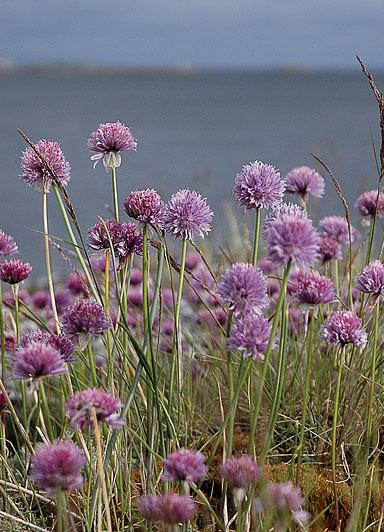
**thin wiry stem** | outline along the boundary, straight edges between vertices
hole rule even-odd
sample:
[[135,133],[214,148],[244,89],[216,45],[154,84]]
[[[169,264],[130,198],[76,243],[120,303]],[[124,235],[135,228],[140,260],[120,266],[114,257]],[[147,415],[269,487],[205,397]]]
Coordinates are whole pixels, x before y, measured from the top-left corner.
[[49,291],[52,310],[53,318],[55,323],[57,334],[60,334],[60,324],[56,304],[54,288],[52,275],[50,253],[49,231],[48,222],[47,196],[47,192],[43,192],[43,210],[42,208],[43,216],[43,222],[44,242],[45,260],[47,275],[47,279]]

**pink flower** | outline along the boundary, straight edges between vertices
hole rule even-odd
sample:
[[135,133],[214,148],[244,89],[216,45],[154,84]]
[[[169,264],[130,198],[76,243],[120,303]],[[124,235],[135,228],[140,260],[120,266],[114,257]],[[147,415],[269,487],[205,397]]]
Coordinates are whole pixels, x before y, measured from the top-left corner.
[[187,522],[190,519],[196,514],[197,510],[195,503],[191,497],[170,492],[163,495],[148,495],[140,497],[139,502],[139,513],[148,521],[162,522],[168,524],[174,524]]
[[122,408],[122,403],[111,394],[101,389],[94,388],[76,392],[73,396],[69,398],[66,404],[66,410],[69,417],[74,428],[81,431],[88,427],[93,426],[92,415],[92,409],[95,409],[97,420],[100,422],[104,422],[113,427],[119,428],[123,426],[124,422],[120,418],[118,411]]
[[187,449],[181,449],[172,453],[164,460],[164,472],[162,476],[162,480],[170,482],[175,481],[183,481],[196,483],[202,480],[207,473],[207,467],[205,463],[205,458],[202,453]]
[[19,260],[13,259],[0,263],[0,280],[13,285],[18,284],[27,279],[32,272],[32,268],[29,263],[25,263]]
[[286,192],[300,196],[304,201],[309,194],[319,198],[323,197],[325,186],[323,177],[313,169],[307,166],[302,166],[295,168],[288,173],[285,179],[286,185]]
[[255,208],[272,208],[282,201],[285,188],[284,181],[280,178],[280,174],[273,166],[258,161],[243,166],[242,172],[236,176],[233,192],[235,197],[239,204],[247,210]]
[[261,363],[264,359],[264,354],[267,348],[271,331],[271,323],[265,318],[252,313],[248,313],[241,317],[235,319],[232,325],[230,335],[228,339],[228,349],[233,350],[241,350],[246,358],[250,356],[256,361]]
[[18,247],[16,243],[13,238],[9,235],[7,235],[4,231],[0,230],[0,257],[3,257],[13,255],[17,253],[18,249]]
[[336,297],[335,289],[332,280],[315,271],[304,271],[298,273],[295,280],[295,286],[293,290],[293,294],[296,300],[299,304],[310,305],[317,305],[329,303],[335,301]]
[[233,457],[225,462],[220,468],[220,476],[235,488],[247,488],[251,485],[256,483],[260,476],[260,469],[256,462],[252,458],[247,455],[244,455],[238,458]]
[[367,341],[367,334],[362,325],[362,320],[356,315],[350,311],[341,310],[334,313],[325,321],[321,328],[321,336],[327,343],[344,346],[348,344],[361,345],[365,345]]
[[161,226],[165,205],[160,196],[154,189],[147,189],[141,190],[132,191],[124,201],[124,208],[128,216],[146,224],[150,224],[156,227],[160,227]]
[[27,346],[17,351],[13,366],[13,378],[23,380],[31,379],[35,380],[47,376],[59,375],[65,373],[67,369],[64,359],[59,351],[52,346],[47,344],[34,341]]
[[90,157],[95,161],[95,166],[101,158],[106,170],[119,167],[121,164],[121,152],[126,151],[136,151],[137,145],[136,139],[134,138],[130,129],[119,121],[114,123],[101,123],[98,127],[90,136],[88,143],[89,150],[95,154]]
[[163,222],[166,231],[178,238],[185,238],[192,241],[196,235],[204,238],[204,235],[211,231],[211,224],[214,214],[210,207],[202,196],[194,191],[187,189],[183,189],[172,195],[170,200],[165,208]]
[[218,288],[218,293],[224,304],[226,304],[230,310],[240,314],[252,311],[252,312],[260,314],[262,309],[266,307],[268,303],[267,292],[267,284],[266,279],[259,268],[245,263],[236,263],[226,270],[222,276]]

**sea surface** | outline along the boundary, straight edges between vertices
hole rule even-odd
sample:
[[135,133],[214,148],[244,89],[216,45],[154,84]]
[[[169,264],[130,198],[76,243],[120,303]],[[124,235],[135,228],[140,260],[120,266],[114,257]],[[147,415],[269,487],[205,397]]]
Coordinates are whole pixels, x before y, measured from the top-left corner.
[[[292,167],[304,164],[317,166],[310,153],[316,152],[326,161],[340,181],[352,209],[359,192],[375,187],[377,178],[372,139],[378,144],[378,115],[375,101],[365,80],[359,73],[311,72],[254,72],[100,71],[57,69],[26,69],[0,73],[0,227],[14,236],[19,244],[21,256],[31,262],[37,274],[43,271],[41,224],[41,196],[18,180],[20,154],[26,145],[15,130],[20,127],[35,141],[44,138],[59,140],[73,170],[69,191],[84,231],[97,221],[98,215],[108,217],[111,196],[110,179],[100,163],[94,170],[86,144],[89,135],[100,122],[120,120],[131,127],[138,142],[138,153],[123,154],[123,163],[118,173],[120,202],[132,189],[154,187],[167,198],[172,192],[185,187],[192,187],[207,197],[215,212],[215,225],[219,236],[223,225],[223,205],[230,204],[237,210],[231,195],[234,177],[244,164],[257,159],[273,164],[285,175]],[[315,219],[335,212],[342,213],[341,205],[327,176],[326,196],[322,201],[312,203],[310,209]],[[64,235],[54,195],[50,194],[50,229],[54,235]],[[55,257],[55,265],[62,265],[61,257]]]

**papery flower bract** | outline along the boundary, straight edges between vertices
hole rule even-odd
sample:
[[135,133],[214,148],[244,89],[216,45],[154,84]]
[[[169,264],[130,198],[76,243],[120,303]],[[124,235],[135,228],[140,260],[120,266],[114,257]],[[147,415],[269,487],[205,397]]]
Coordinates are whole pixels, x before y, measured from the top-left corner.
[[197,235],[203,238],[205,233],[207,234],[211,229],[211,222],[213,218],[213,212],[210,207],[202,196],[194,191],[187,189],[183,189],[172,195],[170,200],[166,205],[164,210],[163,223],[166,231],[178,238],[185,238],[191,240]]
[[169,492],[163,495],[151,495],[141,496],[139,500],[139,510],[142,516],[148,521],[157,521],[168,524],[184,523],[193,517],[197,511],[196,505],[191,497],[177,494],[172,492]]
[[247,263],[236,263],[228,268],[221,278],[218,288],[218,293],[224,304],[226,304],[230,310],[239,313],[243,313],[251,311],[255,313],[261,313],[262,309],[267,306],[268,302],[267,291],[267,284],[266,279],[259,268]]
[[95,131],[91,133],[88,143],[88,148],[95,153],[90,159],[95,161],[95,166],[101,158],[106,170],[119,167],[121,164],[121,152],[126,151],[136,151],[137,145],[137,141],[133,136],[131,130],[126,126],[118,121],[114,123],[101,123]]
[[285,178],[286,186],[286,193],[295,194],[305,200],[308,195],[320,198],[323,197],[325,188],[324,178],[315,170],[307,166],[301,166],[295,168],[289,172]]
[[17,351],[13,365],[13,378],[19,380],[38,379],[42,377],[64,374],[67,370],[64,359],[60,352],[52,346],[45,343],[35,341],[30,343],[25,347]]
[[285,187],[284,181],[280,177],[280,173],[271,165],[263,163],[259,161],[254,162],[243,166],[241,173],[237,174],[235,181],[233,192],[235,197],[239,204],[247,210],[255,208],[271,208],[282,201],[284,193]]
[[[340,244],[349,244],[349,236],[348,223],[344,217],[338,216],[328,216],[319,221],[320,232],[321,236],[325,236],[337,241]],[[355,241],[358,235],[357,230],[351,226],[351,242]]]
[[228,349],[233,350],[240,350],[245,357],[252,357],[255,361],[262,362],[264,359],[264,354],[267,348],[272,327],[269,321],[265,317],[250,313],[235,319],[233,322],[228,340]]
[[0,230],[0,257],[10,256],[16,254],[18,250],[18,247],[16,243],[13,238],[9,235],[7,235],[4,231]]
[[286,266],[290,262],[293,266],[300,267],[307,267],[312,265],[318,257],[318,236],[309,218],[299,217],[288,215],[284,215],[276,218],[268,223],[268,228],[265,237],[266,241],[267,257],[276,265]]
[[111,323],[107,316],[103,307],[98,303],[91,299],[77,299],[64,313],[62,319],[62,329],[63,333],[70,337],[75,337],[82,334],[99,335],[103,334],[104,330],[111,328]]
[[340,310],[331,315],[324,323],[321,328],[321,337],[328,343],[343,346],[347,344],[361,345],[365,345],[367,341],[367,333],[362,326],[362,320],[357,315],[350,311],[344,310]]
[[207,473],[208,468],[205,463],[205,456],[200,452],[187,449],[181,449],[168,455],[166,459],[163,461],[164,467],[164,472],[161,480],[170,482],[177,481],[183,481],[196,483],[203,479]]
[[[381,191],[378,196],[378,190],[370,190],[372,191],[367,191],[361,194],[357,199],[355,206],[359,214],[365,218],[372,218],[375,214],[379,218],[384,218],[384,195]],[[377,212],[375,211],[377,206]]]
[[233,457],[227,460],[220,468],[220,475],[225,480],[234,488],[247,488],[251,485],[256,483],[260,476],[260,469],[256,462],[248,455],[243,455],[239,458]]
[[[29,186],[34,188],[40,192],[48,192],[53,181],[51,174],[45,163],[36,153],[31,147],[27,147],[23,153],[21,159],[21,170],[20,179]],[[71,168],[69,163],[67,162],[61,149],[60,143],[54,141],[42,139],[38,143],[34,145],[36,149],[55,172],[57,179],[64,187],[69,181]]]
[[361,272],[358,276],[356,282],[356,288],[360,291],[365,293],[372,294],[376,297],[384,295],[384,265],[380,260],[375,260],[363,268]]
[[26,263],[16,259],[11,259],[0,263],[0,280],[7,283],[12,285],[20,283],[28,278],[32,271],[32,268],[29,263]]
[[336,300],[336,293],[332,280],[322,275],[316,271],[303,271],[298,273],[295,280],[295,286],[293,290],[294,299],[300,304],[309,305],[317,305],[329,303]]
[[120,418],[119,411],[123,404],[111,394],[101,389],[92,388],[77,392],[67,400],[66,407],[66,411],[73,427],[77,430],[81,431],[88,427],[93,427],[92,414],[92,409],[95,409],[96,415],[98,422],[104,422],[111,426],[118,428],[123,426],[123,422]]
[[83,478],[81,472],[82,467],[86,464],[86,459],[83,451],[72,442],[68,440],[58,440],[52,443],[47,443],[40,445],[32,457],[31,464],[31,473],[29,477],[50,495],[55,496],[58,489],[66,491],[82,488],[83,482]]
[[342,248],[340,243],[333,239],[329,237],[324,236],[319,238],[319,245],[318,252],[321,260],[324,263],[332,261],[337,261],[342,259]]
[[157,227],[161,226],[165,205],[160,196],[154,189],[146,189],[144,190],[138,190],[130,192],[124,202],[124,208],[127,215],[143,223],[147,223]]

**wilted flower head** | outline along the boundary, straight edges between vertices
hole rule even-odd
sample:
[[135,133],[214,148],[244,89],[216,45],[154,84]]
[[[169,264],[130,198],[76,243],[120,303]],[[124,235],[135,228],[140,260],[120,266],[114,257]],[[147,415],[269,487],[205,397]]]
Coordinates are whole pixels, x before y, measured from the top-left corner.
[[139,500],[139,513],[148,521],[162,522],[164,523],[171,524],[184,523],[193,517],[197,511],[196,505],[191,497],[183,495],[179,495],[175,493],[170,492],[163,495],[151,495],[141,496]]
[[378,218],[384,218],[384,195],[381,191],[378,196],[378,190],[370,190],[372,191],[367,191],[360,195],[357,200],[355,206],[359,214],[365,218],[371,218],[376,214]]
[[367,334],[362,325],[362,320],[351,311],[342,310],[334,313],[325,321],[321,328],[321,337],[329,344],[341,345],[343,346],[350,343],[356,345],[364,345],[367,341]]
[[133,253],[142,254],[142,237],[136,225],[132,223],[126,223],[113,220],[108,220],[96,224],[88,230],[88,244],[92,249],[100,251],[103,250],[110,250],[111,244],[116,258],[124,258]]
[[8,283],[12,285],[21,283],[23,281],[28,278],[32,271],[32,268],[29,263],[26,263],[16,259],[11,259],[0,263],[0,280],[4,282]]
[[81,431],[88,427],[93,426],[92,415],[92,407],[96,412],[96,417],[99,422],[104,422],[111,426],[119,428],[124,424],[120,417],[119,411],[123,404],[111,394],[101,389],[94,388],[76,392],[73,396],[69,398],[66,404],[66,410],[71,423],[74,428]]
[[264,354],[267,348],[271,331],[271,325],[269,321],[263,317],[252,313],[249,313],[234,320],[228,340],[228,348],[231,350],[238,350],[242,351],[245,357],[253,356],[251,357],[258,362],[262,362],[264,358]]
[[55,496],[58,489],[66,491],[74,489],[80,489],[83,484],[83,478],[81,472],[82,467],[86,464],[86,459],[83,451],[72,442],[68,440],[58,440],[54,442],[42,444],[36,451],[32,457],[31,472],[30,478],[35,482],[51,496]]
[[53,347],[60,353],[66,363],[71,363],[76,361],[76,356],[73,355],[75,348],[74,344],[72,343],[70,339],[63,335],[56,335],[36,329],[24,333],[19,341],[18,348],[21,349],[28,347],[32,343],[39,342]]
[[[34,188],[40,192],[48,192],[53,180],[50,172],[47,167],[46,163],[41,159],[31,147],[27,147],[23,153],[21,159],[21,170],[20,179],[29,186]],[[59,182],[64,186],[69,182],[71,166],[66,160],[58,142],[42,139],[35,146],[36,149],[43,158],[50,166],[56,175]]]
[[90,136],[88,143],[89,151],[96,153],[91,156],[91,160],[95,160],[95,166],[101,158],[106,170],[119,167],[121,164],[121,152],[126,151],[136,151],[137,145],[136,139],[134,138],[130,129],[119,121],[114,123],[101,123],[98,127]]
[[286,193],[295,194],[299,196],[304,200],[309,194],[315,197],[321,198],[324,194],[325,186],[323,177],[315,170],[307,166],[302,166],[295,168],[288,173],[285,179],[286,185]]
[[210,207],[202,196],[194,191],[187,189],[179,191],[172,195],[170,200],[165,207],[163,221],[166,231],[178,238],[186,238],[192,241],[196,235],[200,236],[204,239],[204,233],[208,233],[211,229],[211,222],[213,218],[213,212]]
[[336,297],[335,289],[332,280],[322,275],[316,271],[302,271],[297,274],[295,281],[295,286],[293,292],[294,297],[299,304],[310,305],[316,305],[329,303],[335,301]]
[[0,257],[3,257],[13,255],[17,253],[18,249],[18,247],[16,243],[13,238],[9,235],[7,235],[4,231],[0,230]]
[[[340,244],[349,244],[349,237],[348,224],[345,218],[338,216],[327,216],[319,222],[321,236],[325,236],[337,241]],[[356,239],[358,234],[356,229],[351,226],[351,243]]]
[[332,261],[337,261],[342,259],[342,251],[341,244],[332,238],[324,236],[319,238],[319,245],[318,252],[321,260],[324,263]]
[[159,228],[161,224],[165,205],[160,196],[154,189],[146,189],[144,190],[140,190],[132,191],[124,201],[124,207],[127,215],[143,223],[147,223]]
[[198,482],[204,478],[208,469],[205,463],[205,458],[202,453],[187,449],[181,449],[172,453],[164,460],[164,472],[162,476],[162,480],[170,482],[175,481]]
[[384,265],[381,261],[377,260],[372,262],[363,268],[362,272],[358,275],[356,283],[356,288],[360,291],[366,293],[373,294],[376,298],[384,294]]
[[241,173],[237,174],[235,181],[233,192],[235,197],[239,204],[247,210],[255,208],[271,208],[281,202],[284,194],[285,186],[284,181],[280,178],[280,174],[273,166],[258,161],[244,166]]
[[225,462],[220,468],[220,476],[235,488],[247,488],[252,484],[256,483],[260,476],[260,469],[256,462],[248,455],[244,455],[238,458],[233,457]]
[[237,313],[243,313],[251,311],[260,314],[263,308],[267,306],[268,302],[267,293],[267,284],[266,279],[259,268],[250,264],[242,263],[236,263],[228,268],[221,278],[218,288],[218,293],[224,303],[231,310]]
[[277,265],[285,266],[290,262],[293,266],[300,267],[307,267],[312,265],[317,259],[318,245],[318,235],[312,225],[312,221],[306,217],[300,217],[289,215],[281,215],[270,221],[267,228],[265,236],[266,240],[267,257]]
[[59,375],[65,373],[67,369],[64,359],[58,350],[51,345],[41,342],[36,341],[28,343],[29,345],[17,351],[13,365],[13,378],[23,380],[31,379],[35,380],[45,376]]
[[70,337],[75,337],[82,334],[101,335],[104,330],[111,328],[111,323],[108,319],[105,311],[101,305],[95,301],[90,299],[77,299],[64,313],[62,319],[62,329],[63,333]]

